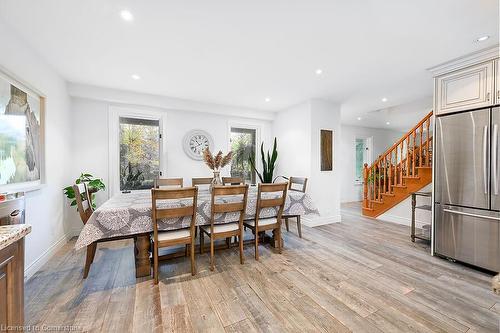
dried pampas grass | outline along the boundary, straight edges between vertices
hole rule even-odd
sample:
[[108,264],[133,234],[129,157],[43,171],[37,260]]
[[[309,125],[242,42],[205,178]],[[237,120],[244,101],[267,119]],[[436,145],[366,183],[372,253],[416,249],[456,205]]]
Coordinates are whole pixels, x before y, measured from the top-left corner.
[[203,158],[207,166],[212,170],[218,170],[223,167],[229,164],[232,158],[232,151],[231,151],[225,156],[224,157],[222,151],[219,151],[214,157],[211,152],[208,148],[203,151]]

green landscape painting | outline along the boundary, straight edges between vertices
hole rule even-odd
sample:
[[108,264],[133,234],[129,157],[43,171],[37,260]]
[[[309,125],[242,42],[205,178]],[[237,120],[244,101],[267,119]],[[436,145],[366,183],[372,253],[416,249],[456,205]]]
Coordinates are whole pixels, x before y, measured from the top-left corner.
[[0,76],[0,186],[10,184],[30,182],[40,180],[41,175],[41,97],[30,94],[24,91]]

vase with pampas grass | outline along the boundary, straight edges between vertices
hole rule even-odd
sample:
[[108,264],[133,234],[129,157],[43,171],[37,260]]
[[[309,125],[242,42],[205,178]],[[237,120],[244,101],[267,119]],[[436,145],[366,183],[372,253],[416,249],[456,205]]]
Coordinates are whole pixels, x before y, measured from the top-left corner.
[[220,175],[220,169],[224,167],[229,164],[232,158],[232,150],[226,155],[224,157],[222,151],[219,151],[216,155],[212,155],[211,151],[208,148],[203,151],[203,159],[205,163],[213,172],[214,176],[212,182],[210,186],[210,192],[213,186],[223,185]]

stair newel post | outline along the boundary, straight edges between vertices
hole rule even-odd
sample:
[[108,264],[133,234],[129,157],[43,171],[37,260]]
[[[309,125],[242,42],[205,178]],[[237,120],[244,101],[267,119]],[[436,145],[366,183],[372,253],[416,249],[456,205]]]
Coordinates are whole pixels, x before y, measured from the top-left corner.
[[426,153],[425,166],[430,166],[430,156],[429,152],[430,136],[429,130],[430,128],[430,117],[429,117],[426,122]]
[[422,163],[423,154],[422,156],[423,137],[423,130],[424,128],[423,123],[420,127],[420,138],[419,155],[419,166],[423,166]]
[[400,161],[399,165],[400,173],[399,171],[400,177],[400,185],[403,185],[403,149],[404,143],[403,145],[404,140],[403,140],[400,145]]
[[[412,175],[415,176],[416,160],[415,152],[416,148],[416,133],[414,130],[413,135],[413,139],[412,152],[413,150],[412,159]],[[421,157],[418,158],[421,159]]]
[[392,187],[391,189],[392,181],[392,149],[389,153],[388,158],[389,156],[388,173],[388,191],[390,195],[392,189]]
[[410,142],[410,136],[408,135],[406,139],[406,176],[409,176],[410,170],[410,152],[409,148]]
[[368,164],[366,163],[364,164],[363,175],[363,207],[368,208],[368,168]]
[[382,172],[381,167],[381,160],[379,155],[378,164],[378,195],[377,200],[379,200],[380,202],[381,196],[381,176]]

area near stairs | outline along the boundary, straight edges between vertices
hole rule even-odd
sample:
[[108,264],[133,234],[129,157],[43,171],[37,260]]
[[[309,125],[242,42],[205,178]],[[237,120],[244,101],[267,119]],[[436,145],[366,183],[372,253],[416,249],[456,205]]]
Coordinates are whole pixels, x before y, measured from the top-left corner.
[[363,215],[370,217],[377,217],[404,200],[412,194],[432,182],[432,142],[431,123],[433,112],[430,112],[414,127],[383,154],[370,166],[365,163],[364,176],[363,205]]

